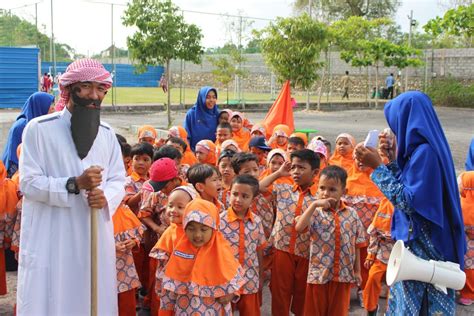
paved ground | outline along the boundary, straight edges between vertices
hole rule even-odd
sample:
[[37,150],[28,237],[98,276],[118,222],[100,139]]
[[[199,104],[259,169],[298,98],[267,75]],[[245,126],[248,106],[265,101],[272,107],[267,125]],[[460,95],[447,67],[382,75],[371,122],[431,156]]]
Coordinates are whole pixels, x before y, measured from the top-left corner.
[[[334,142],[335,137],[341,132],[348,132],[355,136],[358,141],[363,141],[368,130],[375,129],[381,130],[387,126],[382,111],[378,110],[358,110],[354,111],[326,112],[304,111],[295,113],[296,128],[310,128],[317,129],[321,135]],[[474,135],[474,110],[462,109],[437,108],[437,112],[451,148],[455,164],[456,172],[460,173],[463,169],[468,147],[471,139]],[[148,124],[162,128],[166,128],[166,115],[163,111],[159,113],[104,113],[103,120],[113,126],[117,132],[125,136],[131,144],[135,141],[136,133],[136,127],[143,124]],[[10,315],[11,308],[14,301],[14,296],[16,285],[16,273],[9,272],[8,279],[9,294],[0,298],[0,315]],[[19,111],[0,110],[0,148],[3,148],[8,128],[17,115]],[[358,306],[355,291],[352,296],[350,315],[365,315],[364,310]],[[470,307],[457,306],[457,315],[474,315],[474,305]],[[263,315],[270,315],[270,295],[268,291],[264,296]],[[264,119],[265,113],[245,113],[253,123]],[[177,112],[173,114],[175,125],[182,124],[184,116],[184,112]],[[381,305],[385,306],[385,300],[381,300]]]

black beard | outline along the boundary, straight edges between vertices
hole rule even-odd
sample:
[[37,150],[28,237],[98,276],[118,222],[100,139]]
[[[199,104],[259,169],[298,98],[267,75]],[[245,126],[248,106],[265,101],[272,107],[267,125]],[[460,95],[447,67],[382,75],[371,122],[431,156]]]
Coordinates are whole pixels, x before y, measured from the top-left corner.
[[100,110],[101,100],[87,99],[83,99],[76,95],[75,91],[72,91],[71,96],[72,98],[73,108],[71,120],[71,125],[72,137],[75,144],[78,155],[82,161],[87,156],[94,142],[98,132],[100,123]]

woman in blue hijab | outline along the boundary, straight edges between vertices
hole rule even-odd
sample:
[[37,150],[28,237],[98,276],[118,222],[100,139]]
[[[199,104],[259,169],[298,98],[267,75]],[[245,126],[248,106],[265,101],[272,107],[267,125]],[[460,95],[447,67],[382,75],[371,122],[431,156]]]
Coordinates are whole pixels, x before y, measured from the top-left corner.
[[466,171],[474,171],[474,137],[471,141],[469,149],[467,155],[465,166]]
[[[438,260],[458,263],[463,270],[466,247],[459,194],[451,152],[443,130],[428,96],[420,92],[405,92],[386,105],[384,113],[389,126],[395,135],[397,144],[388,149],[383,137],[381,143],[391,162],[384,166],[376,150],[359,145],[355,150],[356,158],[363,164],[374,169],[371,179],[391,202],[395,208],[391,226],[392,240],[403,240],[415,255],[426,260]],[[455,315],[455,291],[449,288],[447,295],[435,288],[432,284],[408,280],[395,283],[392,287],[387,315]]]
[[195,104],[186,114],[184,126],[188,134],[188,141],[193,151],[195,150],[195,145],[201,140],[207,139],[208,140],[215,141],[216,127],[217,129],[219,110],[217,104],[217,89],[207,86],[201,88],[198,94],[197,100]]
[[35,118],[49,113],[52,108],[52,104],[54,100],[54,96],[43,92],[36,92],[30,96],[23,106],[20,114],[10,129],[6,145],[2,156],[2,160],[7,170],[7,176],[10,177],[17,171],[18,167],[17,147],[22,141],[22,132],[29,121]]

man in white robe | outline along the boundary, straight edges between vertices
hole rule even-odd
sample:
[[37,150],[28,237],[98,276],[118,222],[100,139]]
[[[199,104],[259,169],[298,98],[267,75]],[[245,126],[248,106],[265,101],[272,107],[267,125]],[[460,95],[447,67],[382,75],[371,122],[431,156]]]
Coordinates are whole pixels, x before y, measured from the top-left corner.
[[98,208],[98,315],[117,315],[116,265],[112,217],[124,194],[125,172],[120,148],[113,130],[106,124],[97,119],[97,133],[90,143],[90,148],[83,159],[78,157],[79,150],[72,135],[71,119],[80,100],[97,100],[96,106],[100,111],[100,104],[112,82],[110,75],[99,62],[85,58],[71,64],[61,79],[61,102],[66,106],[63,110],[31,121],[25,128],[20,163],[20,189],[24,196],[23,204],[18,276],[17,315],[91,315],[91,227],[91,208]]

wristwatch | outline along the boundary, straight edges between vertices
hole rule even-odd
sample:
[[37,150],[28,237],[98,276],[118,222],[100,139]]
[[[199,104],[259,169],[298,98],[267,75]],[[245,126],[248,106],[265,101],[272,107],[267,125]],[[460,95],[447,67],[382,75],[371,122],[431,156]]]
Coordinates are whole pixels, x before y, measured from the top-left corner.
[[67,180],[66,185],[66,189],[68,193],[79,194],[80,192],[76,181],[76,177],[71,177]]

